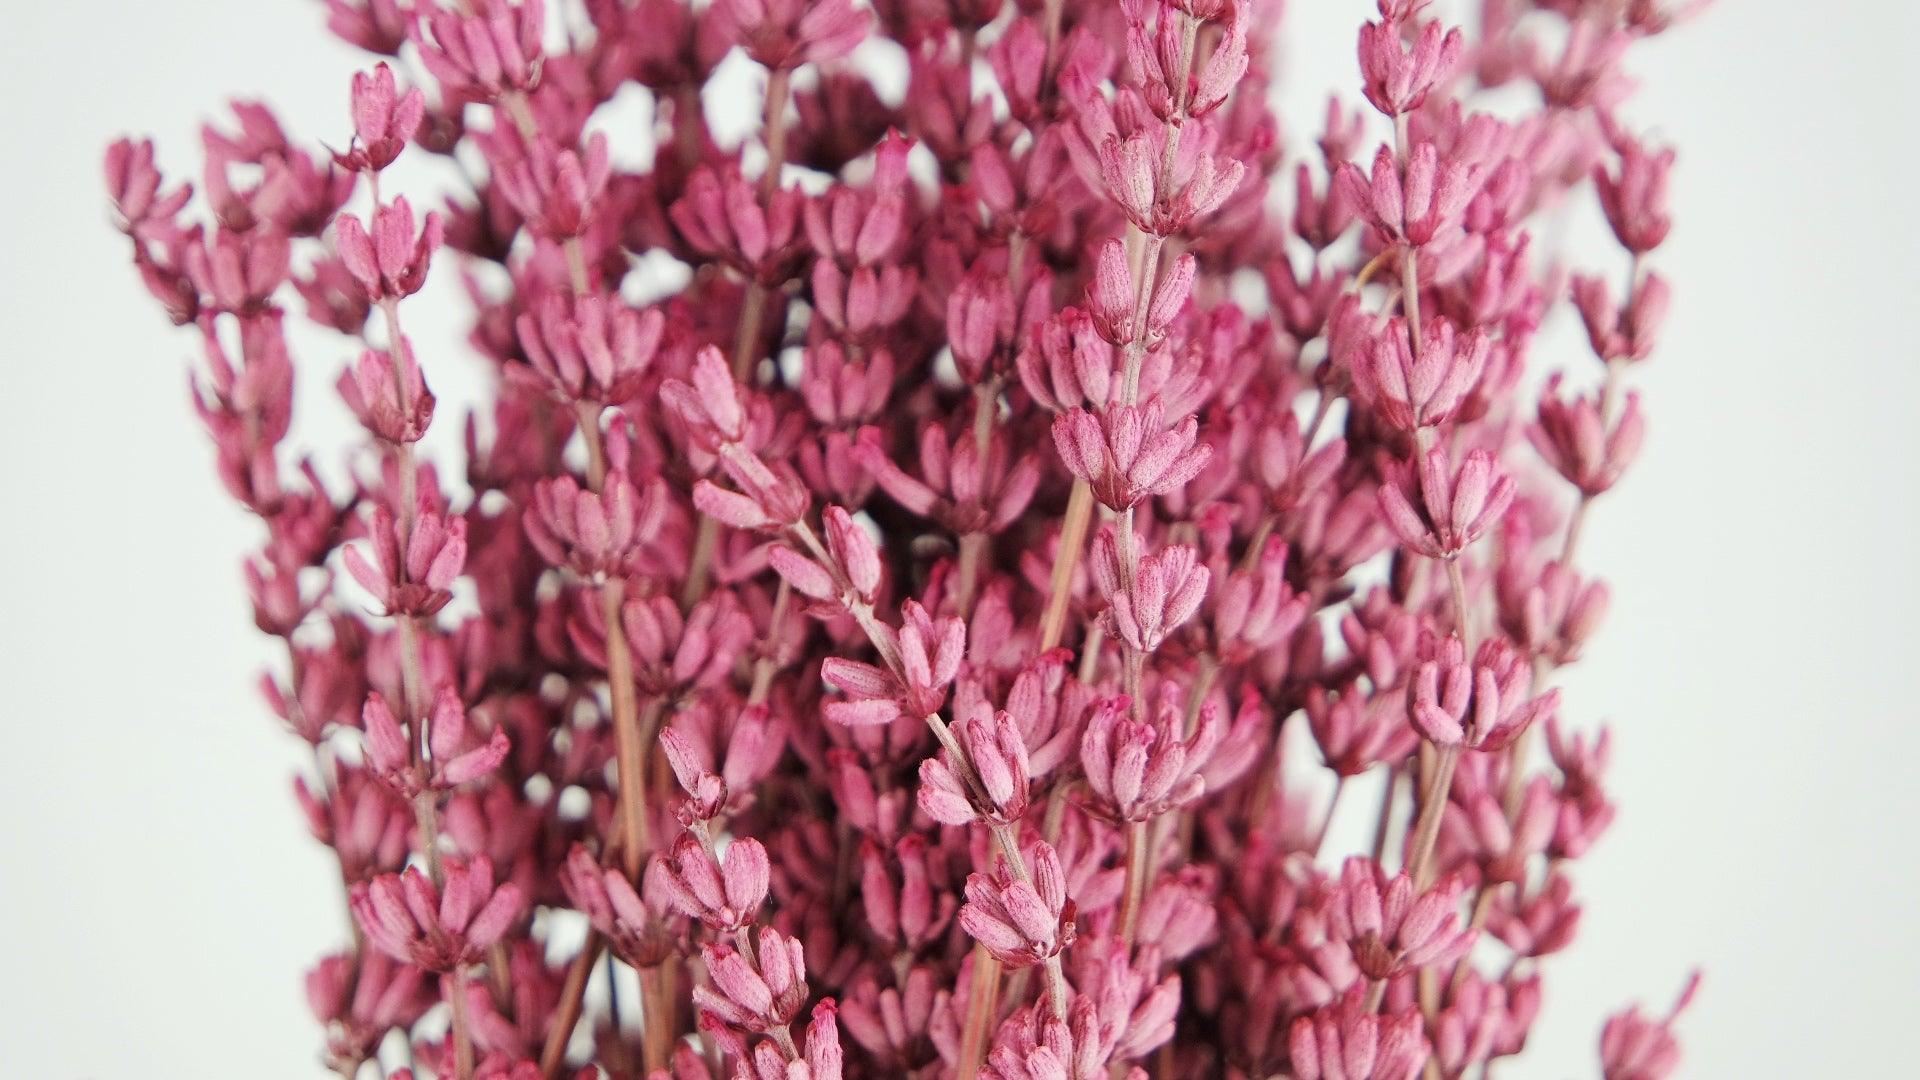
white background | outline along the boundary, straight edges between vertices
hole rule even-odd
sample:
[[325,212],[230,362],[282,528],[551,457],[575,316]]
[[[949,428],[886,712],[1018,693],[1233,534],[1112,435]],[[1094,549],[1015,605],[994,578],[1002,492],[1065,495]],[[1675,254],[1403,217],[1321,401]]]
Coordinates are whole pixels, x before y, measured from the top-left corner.
[[[1549,1004],[1530,1056],[1503,1077],[1589,1077],[1599,1018],[1636,996],[1663,1007],[1694,962],[1708,971],[1703,995],[1685,1021],[1689,1077],[1889,1076],[1912,1072],[1907,1033],[1920,1004],[1914,708],[1917,496],[1915,299],[1920,283],[1908,66],[1920,24],[1907,3],[1728,2],[1637,56],[1645,87],[1627,114],[1681,147],[1674,236],[1654,261],[1676,284],[1676,308],[1657,359],[1635,374],[1653,425],[1641,466],[1597,511],[1584,553],[1615,585],[1612,621],[1570,685],[1569,716],[1617,723],[1618,825],[1576,874],[1589,908],[1580,943],[1550,966]],[[288,787],[301,752],[257,703],[250,673],[267,651],[251,627],[235,561],[256,533],[218,487],[184,392],[191,337],[169,331],[146,298],[108,221],[97,172],[101,148],[122,130],[155,133],[175,174],[194,166],[195,123],[233,92],[270,99],[299,136],[344,139],[350,53],[321,35],[318,3],[100,0],[9,5],[0,44],[6,103],[0,189],[0,305],[5,377],[0,393],[0,1059],[10,1077],[308,1076],[317,1037],[301,1001],[300,972],[337,939],[342,911],[326,857],[306,836]],[[1370,3],[1295,3],[1286,87],[1297,140],[1317,131],[1319,94],[1352,74],[1352,33]],[[305,392],[312,408],[335,409],[325,376]],[[325,373],[341,359],[331,344],[302,357]]]

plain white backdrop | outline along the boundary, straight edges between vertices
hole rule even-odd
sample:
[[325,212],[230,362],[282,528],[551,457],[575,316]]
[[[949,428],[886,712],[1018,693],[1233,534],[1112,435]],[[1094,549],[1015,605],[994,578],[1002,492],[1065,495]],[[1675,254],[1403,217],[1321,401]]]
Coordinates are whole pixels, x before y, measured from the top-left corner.
[[[1688,1077],[1911,1075],[1908,1029],[1920,1006],[1920,877],[1913,823],[1920,812],[1916,534],[1920,532],[1920,353],[1910,326],[1920,289],[1908,68],[1920,25],[1910,4],[1730,0],[1637,56],[1644,88],[1627,113],[1680,147],[1673,237],[1654,262],[1676,285],[1676,307],[1657,359],[1634,373],[1653,426],[1640,466],[1592,519],[1585,561],[1612,581],[1616,605],[1601,640],[1568,684],[1568,716],[1616,723],[1618,824],[1575,876],[1588,908],[1580,942],[1548,967],[1549,1001],[1529,1055],[1503,1077],[1591,1077],[1599,1018],[1634,997],[1663,1007],[1694,963],[1708,975],[1685,1025]],[[319,1076],[299,974],[338,939],[343,915],[328,859],[306,836],[288,787],[302,754],[257,701],[252,674],[268,653],[251,626],[236,563],[256,532],[219,489],[185,393],[193,340],[168,328],[146,299],[107,220],[97,162],[113,135],[152,132],[171,172],[193,168],[196,124],[234,94],[270,99],[300,137],[343,139],[352,54],[320,34],[320,4],[302,0],[99,0],[9,5],[0,51],[6,101],[0,201],[0,828],[0,1059],[8,1076],[191,1078]],[[1352,37],[1367,0],[1300,0],[1289,14],[1283,85],[1290,114],[1315,125],[1323,91],[1352,77]],[[340,348],[302,353],[319,370],[306,397],[320,409]],[[451,344],[457,311],[414,331]]]

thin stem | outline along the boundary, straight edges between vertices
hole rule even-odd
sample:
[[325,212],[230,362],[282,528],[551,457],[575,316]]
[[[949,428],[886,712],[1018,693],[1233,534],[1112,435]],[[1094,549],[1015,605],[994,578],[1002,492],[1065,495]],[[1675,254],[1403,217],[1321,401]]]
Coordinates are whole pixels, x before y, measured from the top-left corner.
[[710,567],[719,542],[719,521],[702,514],[697,531],[687,576],[680,599],[683,610],[691,608],[705,597],[710,586]]
[[767,634],[755,663],[750,691],[747,701],[748,706],[764,704],[771,692],[771,685],[778,663],[777,654],[788,607],[791,601],[791,587],[785,578],[781,578],[777,587],[773,607],[770,615]]
[[505,107],[509,118],[523,139],[530,143],[534,140],[538,133],[538,127],[525,94],[516,90],[503,94],[500,100]]
[[1200,654],[1194,681],[1190,691],[1183,719],[1182,736],[1183,740],[1191,740],[1194,736],[1198,720],[1207,696],[1211,691],[1220,671],[1220,663],[1211,651]]
[[[1064,0],[1044,0],[1043,11],[1043,21],[1046,45],[1046,58],[1043,73],[1051,77],[1058,55],[1058,47],[1061,34]],[[1054,87],[1055,83],[1051,78],[1043,78],[1042,83],[1043,91]]]
[[1374,862],[1379,865],[1384,858],[1390,827],[1395,793],[1398,785],[1399,775],[1397,770],[1390,768],[1385,773],[1382,795],[1376,819],[1371,854]]
[[1085,480],[1075,479],[1063,519],[1050,582],[1049,594],[1041,631],[1040,650],[1045,651],[1058,646],[1064,631],[1065,620],[1071,596],[1071,587],[1092,517],[1093,498],[1090,486]]
[[1364,1012],[1370,1014],[1377,1013],[1383,1000],[1387,987],[1387,981],[1383,979],[1377,979],[1371,981],[1363,1007]]
[[[1601,424],[1603,432],[1610,432],[1616,416],[1621,388],[1623,361],[1617,358],[1607,360],[1601,400]],[[1563,566],[1571,567],[1594,496],[1581,492],[1569,522],[1567,534],[1558,559]]]
[[1437,764],[1420,798],[1420,812],[1407,867],[1416,891],[1424,891],[1433,876],[1432,856],[1443,812],[1460,754],[1459,745],[1452,745],[1440,749]]
[[642,1059],[647,1075],[668,1068],[673,1045],[677,1040],[676,1006],[678,999],[678,968],[663,964],[640,971],[643,1016]]
[[569,271],[571,287],[576,296],[586,296],[591,289],[588,269],[582,246],[578,237],[569,237],[562,245]]
[[730,369],[737,380],[746,381],[752,372],[753,366],[758,359],[758,350],[769,292],[766,286],[756,279],[750,279],[743,300]]
[[[1401,304],[1405,312],[1412,354],[1416,361],[1422,354],[1421,320],[1419,296],[1417,249],[1406,247],[1400,258],[1402,282]],[[1395,115],[1396,152],[1403,174],[1408,160],[1409,144],[1409,121],[1405,112]]]
[[417,623],[415,616],[403,615],[398,618],[398,629],[401,639],[403,695],[411,727],[415,774],[420,789],[412,800],[422,848],[430,878],[437,888],[445,882],[439,848],[439,819],[438,794],[429,783],[431,765],[429,760],[423,666]]
[[[1491,911],[1492,904],[1497,895],[1497,889],[1506,883],[1483,881],[1478,890],[1469,926],[1474,932],[1483,929]],[[1467,952],[1456,964],[1449,982],[1448,994],[1450,999],[1458,990],[1472,966],[1471,952]]]
[[[1419,816],[1409,860],[1409,869],[1416,891],[1423,891],[1431,881],[1433,871],[1432,854],[1461,749],[1458,743],[1440,748],[1437,763],[1421,795]],[[1467,656],[1472,657],[1473,629],[1459,560],[1445,560],[1452,599],[1454,620]]]
[[976,943],[973,950],[972,980],[963,1028],[962,1042],[955,1075],[958,1080],[974,1080],[986,1053],[989,1029],[996,1018],[999,992],[1002,976],[1002,965],[981,945]]
[[1126,878],[1118,932],[1121,942],[1130,949],[1136,934],[1140,907],[1144,900],[1148,875],[1149,847],[1146,821],[1128,822],[1125,832]]
[[590,401],[577,401],[575,405],[577,423],[588,453],[588,480],[590,489],[597,492],[603,488],[607,471],[607,459],[600,431],[601,405]]
[[581,949],[569,964],[559,1000],[540,1059],[541,1073],[548,1080],[554,1080],[564,1062],[567,1048],[582,1013],[586,988],[594,965],[603,946],[603,939],[591,930]]
[[1336,775],[1336,781],[1320,826],[1317,832],[1311,854],[1317,857],[1324,845],[1347,782],[1347,776],[1343,773]]
[[1135,309],[1132,320],[1132,335],[1123,352],[1123,365],[1120,404],[1134,405],[1138,398],[1140,373],[1148,347],[1147,324],[1153,289],[1157,278],[1161,253],[1165,243],[1164,238],[1154,234],[1143,234],[1140,264],[1136,277]]
[[[961,536],[959,544],[959,557],[954,594],[956,607],[962,619],[969,615],[978,585],[978,579],[990,539],[985,531],[974,531]],[[998,410],[999,381],[997,376],[989,376],[986,381],[975,388],[975,410],[972,430],[977,461],[984,467],[987,461]]]
[[770,73],[765,97],[764,136],[768,159],[761,180],[761,198],[764,206],[780,187],[781,172],[785,162],[786,129],[784,119],[789,97],[791,69],[777,68]]
[[451,1022],[455,1059],[455,1075],[458,1080],[466,1080],[474,1074],[474,1052],[467,1001],[468,978],[462,967],[456,966],[452,973]]
[[[626,831],[623,847],[623,866],[628,877],[637,881],[644,853],[652,847],[646,804],[645,748],[641,740],[641,726],[630,649],[620,620],[624,582],[614,577],[601,586],[602,611],[605,628],[608,678],[616,745],[616,763],[618,782],[618,810]],[[657,702],[649,705],[649,711],[660,708]]]
[[1261,519],[1257,525],[1242,556],[1238,569],[1244,572],[1249,571],[1256,565],[1267,542],[1277,524],[1277,514],[1267,513]]

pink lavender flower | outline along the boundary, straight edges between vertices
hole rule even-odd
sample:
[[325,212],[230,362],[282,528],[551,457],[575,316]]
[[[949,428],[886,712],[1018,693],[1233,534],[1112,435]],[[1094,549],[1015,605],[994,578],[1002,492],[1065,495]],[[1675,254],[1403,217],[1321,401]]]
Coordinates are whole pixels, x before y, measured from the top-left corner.
[[1032,875],[1013,875],[1004,864],[991,875],[971,874],[966,882],[966,904],[959,910],[958,923],[999,961],[1010,968],[1031,965],[1052,956],[1073,943],[1074,933],[1074,908],[1067,896],[1065,881],[1057,854],[1050,845],[1039,841],[1024,856]]
[[529,224],[547,238],[560,242],[583,234],[592,210],[605,190],[611,175],[610,151],[604,134],[597,132],[588,138],[582,150],[563,149],[537,138],[519,155],[497,163],[499,190]]
[[352,108],[355,144],[347,153],[335,155],[335,161],[348,170],[378,172],[394,162],[419,131],[425,112],[425,95],[419,88],[410,88],[403,94],[398,91],[392,69],[385,63],[380,63],[370,72],[355,73],[352,84]]
[[[1270,11],[1236,0],[937,2],[588,0],[555,23],[542,0],[325,0],[329,32],[370,55],[350,84],[345,147],[306,141],[253,101],[206,127],[194,185],[164,175],[150,142],[120,140],[102,161],[113,224],[163,316],[198,340],[190,391],[224,489],[264,527],[242,563],[250,617],[273,640],[262,697],[315,763],[295,793],[361,928],[308,978],[329,1065],[347,1075],[404,1041],[419,1069],[456,1080],[621,1076],[818,1080],[935,1074],[1010,1080],[1144,1080],[1152,1074],[1452,1080],[1520,1052],[1580,913],[1568,870],[1610,827],[1609,735],[1560,724],[1559,668],[1582,657],[1607,605],[1579,529],[1634,458],[1644,419],[1632,378],[1653,355],[1671,292],[1651,260],[1669,233],[1671,155],[1622,125],[1628,55],[1681,14],[1638,1],[1616,10],[1493,4],[1468,28],[1432,20],[1423,0],[1386,0],[1357,37],[1357,66],[1308,136],[1271,108]],[[350,343],[335,387],[359,425],[332,469],[290,443],[313,372],[286,305]],[[1675,1068],[1672,1023],[1622,1015],[1603,1037],[1607,1076],[1651,1080]],[[1540,255],[1541,223],[1591,197],[1608,220],[1622,276],[1577,247]],[[461,341],[424,342],[413,295],[454,272],[473,308]],[[429,439],[442,382],[476,356],[484,377],[454,440]],[[754,64],[746,133],[707,115],[732,51]],[[463,166],[431,208],[392,165],[412,148]],[[1567,305],[1579,312],[1593,356],[1557,356],[1537,331]],[[1401,869],[1330,853],[1355,812]],[[905,94],[881,94],[863,54],[905,57]],[[1598,361],[1604,370],[1536,393],[1523,374]],[[1508,110],[1473,111],[1468,91],[1516,84]],[[639,87],[648,105],[641,129],[607,119]],[[1394,133],[1370,158],[1364,97]],[[1355,779],[1385,802],[1340,805]],[[1545,722],[1545,761],[1520,737]]]
[[1679,997],[1663,1018],[1656,1019],[1643,1015],[1636,1005],[1608,1019],[1603,1030],[1600,1043],[1602,1073],[1605,1080],[1661,1080],[1673,1074],[1680,1061],[1680,1048],[1671,1027],[1690,1003],[1699,986],[1700,976],[1696,973],[1689,977]]
[[1328,1007],[1293,1021],[1289,1043],[1293,1074],[1304,1080],[1412,1080],[1426,1062],[1428,1051],[1418,1012],[1405,1012],[1385,1017],[1370,1015],[1358,1008],[1356,999]]
[[1496,894],[1487,922],[1488,931],[1521,956],[1544,956],[1563,949],[1574,939],[1583,909],[1573,900],[1570,880],[1556,873],[1535,891],[1512,890]]
[[1196,442],[1197,425],[1191,417],[1171,428],[1164,426],[1160,406],[1152,403],[1142,406],[1116,405],[1098,415],[1076,408],[1053,422],[1053,438],[1063,461],[1075,476],[1089,483],[1100,503],[1116,511],[1128,509],[1146,498],[1177,490],[1202,471],[1211,455],[1211,445]]
[[402,338],[398,345],[385,351],[365,350],[340,378],[336,387],[351,410],[370,433],[390,443],[413,443],[422,438],[432,419],[436,399],[425,386],[423,375],[410,345]]
[[1183,720],[1176,708],[1160,708],[1150,722],[1131,719],[1129,700],[1122,698],[1105,701],[1088,720],[1080,747],[1080,760],[1089,791],[1089,808],[1113,821],[1145,821],[1196,800],[1207,790],[1204,771],[1225,733],[1215,709],[1205,706],[1194,734],[1184,739],[1179,730]]
[[473,782],[498,769],[510,750],[510,740],[505,731],[497,728],[484,737],[471,722],[467,712],[452,686],[443,686],[437,694],[425,722],[430,759],[416,766],[412,734],[402,729],[386,699],[376,692],[368,696],[362,715],[369,767],[400,793],[410,798],[425,789],[449,789]]
[[571,475],[543,481],[535,487],[532,507],[524,519],[529,541],[550,564],[566,568],[583,577],[593,579],[625,573],[646,544],[658,530],[664,508],[656,487],[642,494],[623,472],[612,472],[599,492],[582,487]]
[[369,529],[369,547],[374,558],[370,561],[358,546],[346,547],[342,558],[351,576],[376,598],[385,614],[423,616],[434,614],[452,600],[451,587],[463,569],[467,554],[466,518],[425,511],[415,517],[403,551],[399,525],[383,505],[374,509]]
[[1564,564],[1554,560],[1541,567],[1536,575],[1530,575],[1519,562],[1505,565],[1497,581],[1497,596],[1503,629],[1519,647],[1562,664],[1576,661],[1585,642],[1594,634],[1609,608],[1610,594],[1604,582],[1584,580]]
[[445,884],[437,889],[419,869],[411,866],[403,874],[382,876],[350,890],[353,915],[374,946],[396,959],[434,971],[450,971],[477,961],[522,915],[523,899],[519,886],[508,882],[495,887],[492,862],[484,857],[445,860]]
[[513,91],[523,92],[532,89],[539,80],[542,58],[541,38],[546,19],[544,0],[490,0],[486,3],[451,11],[430,0],[416,7],[407,32],[428,72],[446,88],[485,99]]
[[1438,446],[1417,459],[1417,469],[1397,468],[1389,482],[1380,485],[1378,499],[1387,523],[1405,546],[1432,559],[1454,558],[1495,525],[1512,500],[1515,488],[1512,480],[1499,471],[1492,455],[1481,449],[1470,450],[1457,471],[1452,470],[1446,449]]
[[1466,884],[1457,878],[1446,879],[1425,892],[1417,892],[1411,877],[1404,873],[1390,876],[1373,860],[1357,856],[1347,860],[1326,908],[1330,934],[1347,942],[1360,969],[1369,979],[1387,980],[1416,967],[1451,964],[1470,949],[1478,932],[1462,926],[1457,909]]
[[658,914],[648,907],[625,874],[617,870],[603,869],[583,847],[570,849],[559,880],[569,901],[586,916],[593,928],[608,939],[614,952],[629,963],[643,967],[653,966],[664,960],[670,951],[671,940],[660,930]]
[[[942,757],[925,759],[920,768],[919,807],[930,817],[949,825],[964,825],[986,817],[1006,823],[1018,820],[1028,807],[1030,777],[1026,741],[1011,715],[1004,711],[978,717],[956,727],[959,744],[965,755],[964,766]],[[964,777],[977,781],[978,791],[971,790]]]
[[822,664],[821,677],[847,695],[847,700],[826,705],[826,716],[835,722],[852,725],[885,724],[903,715],[922,717],[937,713],[944,704],[948,688],[957,674],[965,646],[965,625],[959,619],[935,618],[916,602],[908,600],[902,609],[903,625],[897,632],[881,629],[885,657],[898,671],[834,657]]
[[724,0],[719,5],[721,26],[744,47],[751,58],[772,70],[837,59],[853,49],[867,33],[868,13],[855,9],[848,0],[829,0],[816,4],[804,4],[796,0]]
[[1362,174],[1357,165],[1343,164],[1336,178],[1346,201],[1360,208],[1369,223],[1388,239],[1416,247],[1430,244],[1456,227],[1477,189],[1478,174],[1473,166],[1454,160],[1442,160],[1435,144],[1423,142],[1413,149],[1403,174],[1390,149],[1384,146],[1378,150],[1370,174]]
[[1445,81],[1459,62],[1465,44],[1459,29],[1445,29],[1435,20],[1421,27],[1410,50],[1403,44],[1403,20],[1391,19],[1364,24],[1359,34],[1359,58],[1366,98],[1382,113],[1393,116],[1418,110],[1434,86]]
[[646,878],[647,894],[716,930],[737,930],[752,924],[768,890],[769,880],[768,854],[760,843],[750,838],[735,839],[721,855],[689,834],[682,834],[669,853],[655,858],[649,866]]
[[576,298],[571,304],[553,295],[534,314],[522,315],[516,323],[518,336],[533,370],[559,400],[618,404],[637,397],[660,346],[665,325],[665,318],[656,308],[640,311],[595,295]]
[[1328,767],[1343,776],[1362,775],[1378,763],[1397,761],[1411,751],[1418,740],[1418,732],[1408,723],[1403,705],[1386,695],[1369,698],[1353,690],[1334,699],[1317,687],[1310,692],[1306,708],[1310,729]]
[[1650,272],[1635,283],[1628,303],[1622,308],[1615,308],[1605,281],[1597,276],[1576,275],[1572,278],[1571,291],[1595,354],[1604,360],[1623,359],[1640,361],[1652,353],[1670,301],[1670,288],[1659,274]]
[[701,952],[712,980],[712,987],[696,987],[693,993],[695,1006],[728,1026],[753,1031],[765,1031],[790,1023],[807,1000],[806,968],[802,943],[770,927],[759,930],[752,960],[740,950],[723,944],[704,945]]
[[1596,165],[1593,176],[1596,191],[1607,219],[1622,246],[1638,256],[1658,248],[1670,231],[1671,221],[1667,211],[1668,176],[1676,156],[1670,147],[1652,152],[1640,141],[1611,124],[1608,133],[1614,152],[1619,158],[1617,170],[1612,172]]
[[1495,750],[1503,748],[1534,722],[1552,715],[1560,700],[1557,688],[1535,697],[1530,694],[1530,672],[1522,657],[1498,637],[1483,642],[1468,665],[1462,644],[1456,637],[1441,642],[1436,657],[1421,664],[1413,683],[1411,713],[1414,724],[1427,739],[1439,745]]
[[1491,343],[1482,331],[1457,332],[1449,321],[1437,318],[1426,325],[1420,353],[1415,357],[1403,324],[1397,321],[1375,340],[1370,354],[1352,370],[1356,394],[1387,423],[1404,430],[1437,426],[1451,419],[1478,384],[1487,364]]
[[1637,456],[1645,432],[1637,394],[1627,393],[1625,407],[1616,418],[1603,417],[1604,402],[1587,396],[1564,400],[1557,395],[1559,380],[1557,373],[1548,383],[1540,401],[1538,418],[1527,434],[1535,447],[1554,469],[1584,495],[1591,497],[1609,491]]
[[1152,555],[1140,556],[1131,570],[1131,581],[1127,580],[1114,533],[1108,529],[1096,541],[1093,567],[1099,590],[1109,604],[1108,617],[1117,636],[1138,652],[1150,653],[1199,610],[1211,573],[1198,563],[1196,550],[1183,546],[1170,547]]

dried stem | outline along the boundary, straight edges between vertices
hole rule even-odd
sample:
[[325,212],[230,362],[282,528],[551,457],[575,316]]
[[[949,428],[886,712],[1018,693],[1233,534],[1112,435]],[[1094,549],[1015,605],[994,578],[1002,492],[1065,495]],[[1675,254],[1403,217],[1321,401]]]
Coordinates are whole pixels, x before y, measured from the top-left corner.
[[1075,479],[1063,519],[1050,582],[1049,594],[1041,631],[1040,648],[1043,652],[1058,646],[1063,633],[1071,595],[1071,587],[1092,517],[1093,498],[1090,486],[1085,480]]
[[474,1074],[474,1049],[468,1012],[468,978],[463,968],[456,966],[451,975],[452,991],[450,996],[451,1018],[451,1029],[454,1048],[456,1080],[466,1080]]
[[554,1080],[565,1060],[566,1050],[583,1011],[584,995],[594,966],[605,943],[598,933],[590,931],[586,940],[569,965],[555,1012],[540,1058],[541,1073],[548,1080]]
[[1149,841],[1146,821],[1132,821],[1125,826],[1126,879],[1118,932],[1121,943],[1131,949],[1136,934],[1140,907],[1144,900],[1149,869]]

